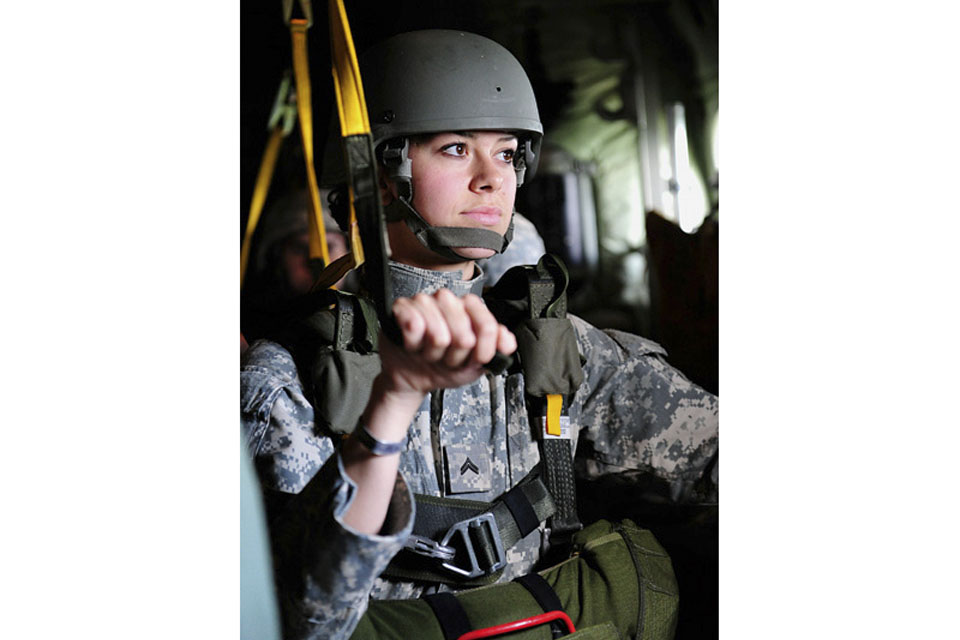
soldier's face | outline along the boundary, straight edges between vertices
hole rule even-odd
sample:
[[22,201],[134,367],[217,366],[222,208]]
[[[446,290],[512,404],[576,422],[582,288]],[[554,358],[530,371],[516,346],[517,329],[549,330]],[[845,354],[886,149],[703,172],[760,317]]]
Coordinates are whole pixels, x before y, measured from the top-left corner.
[[[428,223],[437,226],[486,228],[503,235],[509,226],[517,188],[513,160],[518,144],[515,135],[497,131],[474,131],[441,133],[412,143],[409,150],[414,193],[413,205]],[[457,253],[469,259],[487,258],[494,254],[492,250],[480,248],[456,248]]]

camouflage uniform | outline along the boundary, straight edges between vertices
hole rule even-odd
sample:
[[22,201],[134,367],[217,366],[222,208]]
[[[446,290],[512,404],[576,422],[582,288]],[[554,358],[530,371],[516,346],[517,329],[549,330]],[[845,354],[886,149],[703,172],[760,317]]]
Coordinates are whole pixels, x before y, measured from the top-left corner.
[[[290,354],[277,344],[261,340],[246,353],[241,375],[242,414],[248,445],[266,487],[289,494],[283,517],[275,520],[273,530],[286,635],[299,638],[348,638],[366,608],[369,596],[382,599],[410,598],[445,588],[378,578],[411,531],[413,519],[412,492],[490,502],[518,483],[539,462],[539,452],[528,421],[522,374],[485,375],[470,385],[427,395],[409,430],[388,518],[379,535],[360,535],[344,524],[342,517],[355,494],[355,486],[346,475],[333,441],[315,431],[313,414]],[[672,483],[679,493],[700,477],[718,450],[718,398],[697,387],[663,360],[664,351],[650,340],[618,331],[602,331],[571,315],[581,354],[585,357],[584,380],[569,405],[574,447],[578,439],[588,440],[593,457],[580,471],[593,476],[637,469],[650,472]],[[447,287],[460,296],[478,289],[483,275],[462,282],[457,273],[432,272],[394,263],[390,265],[398,296]],[[508,565],[499,581],[507,581],[529,572],[537,561],[545,533],[543,524],[508,551]],[[449,464],[437,464],[444,454]]]

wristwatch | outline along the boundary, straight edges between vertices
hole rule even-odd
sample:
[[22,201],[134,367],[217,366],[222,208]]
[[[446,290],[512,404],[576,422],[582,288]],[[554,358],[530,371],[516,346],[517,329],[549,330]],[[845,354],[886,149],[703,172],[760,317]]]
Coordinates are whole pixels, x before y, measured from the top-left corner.
[[404,449],[405,440],[394,442],[385,442],[377,439],[368,432],[362,423],[358,423],[352,435],[357,438],[358,442],[366,448],[373,454],[379,456],[384,456],[399,453]]

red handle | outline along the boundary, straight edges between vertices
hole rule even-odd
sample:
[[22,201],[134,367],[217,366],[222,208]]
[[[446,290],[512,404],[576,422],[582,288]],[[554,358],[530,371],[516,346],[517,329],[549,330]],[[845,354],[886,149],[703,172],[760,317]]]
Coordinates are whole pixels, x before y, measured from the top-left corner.
[[549,612],[503,624],[482,629],[471,631],[460,636],[457,640],[476,640],[482,638],[487,638],[550,622],[558,619],[562,620],[566,623],[569,633],[575,633],[575,628],[571,620],[567,614],[559,610]]

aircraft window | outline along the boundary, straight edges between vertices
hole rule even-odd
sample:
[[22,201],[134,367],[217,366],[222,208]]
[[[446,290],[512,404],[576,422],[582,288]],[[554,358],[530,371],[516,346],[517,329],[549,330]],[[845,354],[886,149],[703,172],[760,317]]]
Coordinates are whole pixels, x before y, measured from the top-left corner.
[[[689,151],[684,109],[682,103],[677,102],[669,107],[667,120],[669,132],[668,140],[659,148],[660,172],[664,187],[661,194],[665,217],[678,223],[682,230],[692,234],[702,223],[709,209],[704,182],[696,168],[691,163]],[[715,154],[716,138],[714,133],[714,142],[712,146]]]

